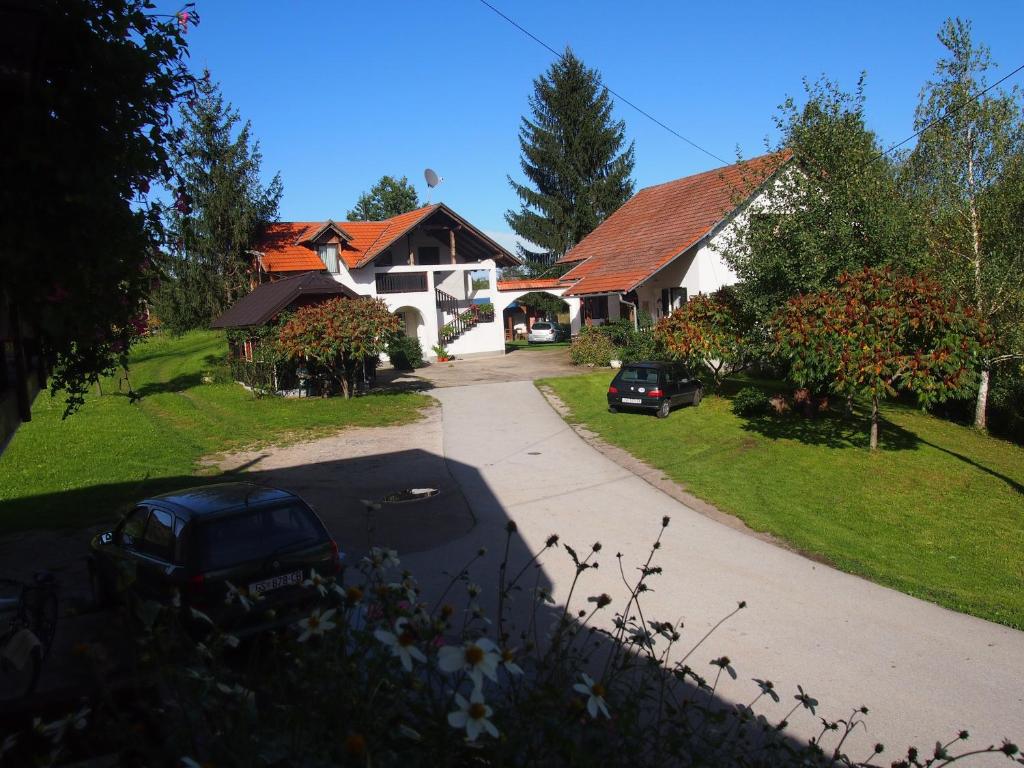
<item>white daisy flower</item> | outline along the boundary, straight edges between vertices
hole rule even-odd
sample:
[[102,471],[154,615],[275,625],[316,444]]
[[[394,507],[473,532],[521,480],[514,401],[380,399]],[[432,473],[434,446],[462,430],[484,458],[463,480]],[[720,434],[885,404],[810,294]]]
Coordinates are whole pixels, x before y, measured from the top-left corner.
[[606,691],[603,685],[596,683],[585,672],[580,675],[582,682],[574,685],[573,690],[588,697],[587,706],[587,710],[590,716],[596,719],[599,711],[606,717],[610,719],[610,715],[604,698]]
[[515,663],[515,649],[503,648],[500,653],[501,658],[501,662],[504,667],[510,674],[517,675],[522,675],[524,670]]
[[469,702],[460,694],[455,693],[455,702],[458,707],[457,710],[448,714],[448,722],[453,728],[466,730],[468,741],[475,741],[483,730],[496,739],[500,734],[488,718],[493,714],[493,710],[484,702],[483,695],[480,690],[473,690]]
[[252,602],[248,590],[244,588],[240,589],[233,585],[230,581],[226,581],[227,590],[224,602],[229,605],[237,600],[246,611],[250,610],[252,606]]
[[474,641],[468,641],[462,646],[446,646],[441,648],[438,653],[438,665],[441,670],[448,673],[460,671],[465,671],[473,682],[476,689],[480,689],[482,685],[482,676],[486,675],[491,680],[497,682],[497,665],[502,659],[495,644],[485,637]]
[[313,610],[312,614],[308,617],[298,622],[303,631],[298,639],[299,643],[304,642],[312,636],[320,636],[336,626],[331,620],[336,610],[332,608],[322,613],[319,608]]
[[311,567],[310,578],[304,580],[302,584],[305,587],[315,587],[322,597],[327,595],[327,581],[314,570]]
[[400,565],[396,550],[378,547],[372,547],[366,557],[362,558],[363,563],[369,565],[374,571],[381,572],[389,568],[398,568]]
[[415,645],[416,637],[409,627],[407,618],[399,618],[394,624],[395,632],[393,633],[383,630],[377,630],[374,634],[378,641],[389,647],[392,654],[399,659],[405,671],[412,671],[413,659],[422,663],[426,663],[426,657]]

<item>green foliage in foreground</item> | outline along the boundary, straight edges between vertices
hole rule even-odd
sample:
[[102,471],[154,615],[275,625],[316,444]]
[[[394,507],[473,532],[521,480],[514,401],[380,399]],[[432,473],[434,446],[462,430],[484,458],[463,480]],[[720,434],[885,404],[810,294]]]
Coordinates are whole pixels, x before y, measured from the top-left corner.
[[666,421],[633,414],[608,414],[605,396],[609,375],[605,373],[543,381],[571,407],[571,418],[665,473],[687,489],[758,530],[775,534],[799,549],[825,558],[837,567],[953,609],[1024,629],[1024,462],[1024,449],[897,404],[883,405],[880,450],[872,454],[865,450],[868,438],[865,413],[847,421],[832,413],[814,421],[791,415],[746,420],[731,413],[729,397],[706,397],[699,407],[676,410]]
[[200,468],[197,461],[206,455],[263,444],[324,436],[349,426],[381,426],[412,422],[429,400],[416,394],[370,395],[347,401],[340,398],[310,399],[255,398],[240,386],[230,381],[222,365],[227,351],[223,333],[201,331],[174,338],[154,338],[133,348],[130,371],[132,388],[142,398],[133,404],[114,378],[102,381],[102,397],[93,389],[80,412],[62,422],[62,400],[41,395],[33,407],[33,420],[22,427],[0,459],[0,533],[29,528],[79,527],[110,519],[122,505],[149,494],[197,483],[213,470]]

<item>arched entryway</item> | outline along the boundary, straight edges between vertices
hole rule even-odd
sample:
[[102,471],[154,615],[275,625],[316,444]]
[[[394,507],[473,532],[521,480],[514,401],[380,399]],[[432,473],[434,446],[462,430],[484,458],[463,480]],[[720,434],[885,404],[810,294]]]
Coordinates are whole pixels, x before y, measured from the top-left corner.
[[399,329],[409,337],[418,339],[423,347],[429,349],[429,340],[425,336],[425,325],[423,316],[419,309],[409,306],[399,307],[394,313],[403,321]]

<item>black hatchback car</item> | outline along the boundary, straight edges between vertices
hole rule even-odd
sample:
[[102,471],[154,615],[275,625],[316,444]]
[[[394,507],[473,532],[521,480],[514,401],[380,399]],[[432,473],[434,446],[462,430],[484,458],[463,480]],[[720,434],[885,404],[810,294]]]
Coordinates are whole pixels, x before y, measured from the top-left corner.
[[167,601],[178,595],[183,604],[203,612],[219,626],[241,636],[293,621],[316,593],[302,584],[313,575],[332,576],[340,570],[339,548],[315,512],[296,494],[250,483],[235,482],[196,487],[146,499],[138,503],[112,531],[100,534],[92,540],[90,570],[97,602],[108,602],[122,585],[131,582],[139,597]]
[[620,369],[609,386],[607,396],[609,410],[614,413],[626,409],[637,409],[654,411],[659,418],[666,418],[673,407],[684,404],[698,405],[703,395],[703,386],[699,379],[693,377],[686,367],[679,363],[650,361],[627,364]]

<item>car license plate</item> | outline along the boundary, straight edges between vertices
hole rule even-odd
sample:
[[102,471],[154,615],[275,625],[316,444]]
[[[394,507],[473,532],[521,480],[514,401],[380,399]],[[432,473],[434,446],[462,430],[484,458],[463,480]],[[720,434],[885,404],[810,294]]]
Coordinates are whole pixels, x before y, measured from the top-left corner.
[[298,570],[293,572],[252,583],[249,586],[249,591],[251,595],[257,595],[286,586],[296,585],[302,583],[302,571]]
[[635,398],[626,398],[622,398],[622,402],[628,404],[641,404],[643,399]]

